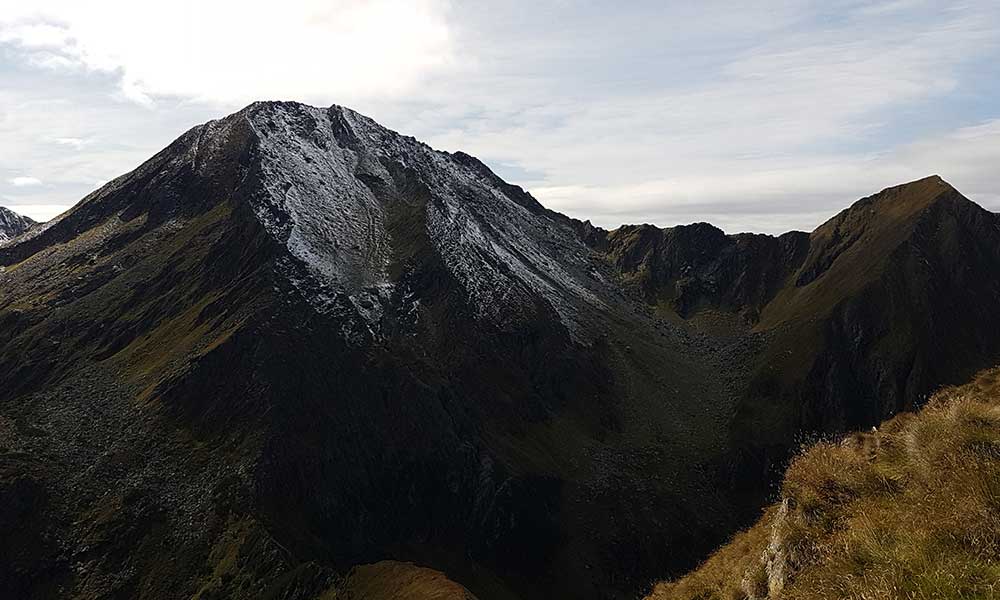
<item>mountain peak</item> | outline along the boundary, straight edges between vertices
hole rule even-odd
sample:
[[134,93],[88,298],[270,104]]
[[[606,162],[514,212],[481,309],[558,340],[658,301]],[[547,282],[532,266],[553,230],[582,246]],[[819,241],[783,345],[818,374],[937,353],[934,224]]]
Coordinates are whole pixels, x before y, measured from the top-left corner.
[[8,241],[18,236],[38,223],[29,218],[4,207],[0,206],[0,244]]
[[822,237],[832,230],[848,227],[876,227],[889,229],[898,227],[940,201],[948,199],[961,200],[971,205],[957,190],[938,175],[932,175],[921,179],[886,188],[877,193],[859,200],[822,225],[813,232],[814,236]]
[[220,205],[252,215],[255,227],[284,249],[280,269],[321,311],[355,311],[374,332],[399,288],[399,277],[418,259],[433,256],[469,296],[470,309],[497,325],[524,318],[538,310],[538,297],[546,299],[574,335],[585,330],[577,325],[580,310],[597,306],[609,283],[593,276],[594,262],[573,229],[520,188],[503,181],[479,160],[462,152],[446,153],[386,128],[356,111],[337,105],[321,108],[294,102],[256,102],[235,113],[191,129],[143,165],[92,194],[40,234],[0,254],[0,262],[11,264],[53,243],[65,241],[99,225],[144,217],[146,228],[192,219]]
[[[876,194],[861,199],[813,231],[811,235],[811,249],[809,257],[801,270],[797,285],[801,286],[812,282],[829,269],[837,261],[842,265],[855,264],[860,270],[853,279],[862,282],[874,262],[888,256],[898,247],[911,239],[920,224],[945,218],[944,212],[931,213],[935,207],[951,207],[959,211],[983,215],[989,213],[969,200],[939,176],[933,175],[915,181],[887,188]],[[842,257],[855,256],[853,261],[837,260]]]
[[856,207],[874,208],[892,212],[896,214],[905,214],[924,209],[943,197],[950,195],[960,195],[956,189],[938,175],[933,175],[884,189],[878,193],[858,201],[855,205],[847,209],[849,211]]

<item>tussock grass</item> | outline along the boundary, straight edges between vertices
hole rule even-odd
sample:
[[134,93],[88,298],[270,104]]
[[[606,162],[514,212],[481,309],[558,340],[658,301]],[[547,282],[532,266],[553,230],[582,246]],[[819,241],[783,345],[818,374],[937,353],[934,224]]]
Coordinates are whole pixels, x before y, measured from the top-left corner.
[[815,444],[789,466],[783,485],[781,503],[769,507],[758,524],[736,536],[695,571],[679,580],[657,584],[648,600],[735,600],[765,598],[798,600],[839,599],[878,600],[884,599],[943,600],[1000,598],[1000,368],[984,371],[970,384],[940,390],[919,413],[899,415],[871,433],[853,434],[840,441]]

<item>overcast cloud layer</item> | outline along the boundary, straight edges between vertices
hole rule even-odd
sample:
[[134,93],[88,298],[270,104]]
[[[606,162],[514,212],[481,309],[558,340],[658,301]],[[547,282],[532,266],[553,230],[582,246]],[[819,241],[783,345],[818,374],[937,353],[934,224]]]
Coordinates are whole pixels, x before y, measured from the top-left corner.
[[619,3],[578,0],[505,2],[425,0],[178,1],[167,3],[115,0],[0,0],[0,203],[40,220],[52,217],[107,180],[133,168],[193,125],[228,113],[258,99],[293,99],[319,105],[346,104],[397,130],[446,150],[462,149],[480,157],[504,177],[527,188],[550,207],[610,228],[624,222],[651,222],[666,226],[705,219],[731,232],[809,230],[856,199],[891,185],[937,172],[988,209],[1000,208],[1000,4],[993,0],[955,2],[900,0],[641,2]]

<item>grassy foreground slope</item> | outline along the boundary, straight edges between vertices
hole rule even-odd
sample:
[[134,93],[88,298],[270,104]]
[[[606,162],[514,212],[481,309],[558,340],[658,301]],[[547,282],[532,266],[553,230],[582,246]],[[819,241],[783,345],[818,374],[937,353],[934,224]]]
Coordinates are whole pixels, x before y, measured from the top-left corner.
[[781,501],[769,508],[755,526],[739,534],[692,573],[677,581],[658,584],[647,600],[688,599],[947,599],[1000,598],[1000,367],[983,372],[971,384],[943,389],[917,414],[901,414],[870,433],[855,434],[838,443],[818,443],[793,462],[784,479]]

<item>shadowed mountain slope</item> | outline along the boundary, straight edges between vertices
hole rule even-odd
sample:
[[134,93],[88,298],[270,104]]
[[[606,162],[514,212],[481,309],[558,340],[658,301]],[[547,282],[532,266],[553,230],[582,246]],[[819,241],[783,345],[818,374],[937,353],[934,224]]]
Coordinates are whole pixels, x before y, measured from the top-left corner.
[[550,211],[468,155],[437,152],[345,108],[259,102],[229,117],[194,128],[136,170],[97,190],[64,215],[0,248],[0,388],[0,530],[11,540],[0,557],[0,586],[26,598],[311,598],[350,593],[352,567],[411,562],[439,570],[480,598],[627,598],[646,588],[653,578],[688,568],[757,512],[766,499],[768,482],[803,432],[841,429],[911,405],[933,387],[993,358],[995,317],[980,306],[997,298],[997,220],[938,180],[924,180],[862,201],[811,235],[726,236],[706,224],[666,230],[643,227],[604,232]]

